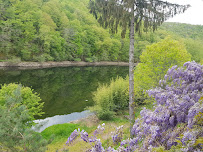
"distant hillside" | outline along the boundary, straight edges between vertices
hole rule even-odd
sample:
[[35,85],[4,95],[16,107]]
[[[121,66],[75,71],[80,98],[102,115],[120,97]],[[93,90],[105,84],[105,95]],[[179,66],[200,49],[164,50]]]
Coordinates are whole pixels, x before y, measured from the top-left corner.
[[174,33],[182,37],[186,38],[197,39],[202,39],[203,41],[203,26],[199,25],[184,24],[182,23],[171,23],[167,22],[163,24],[160,28],[161,29]]
[[192,56],[192,60],[194,60],[198,62],[200,62],[200,60],[203,60],[203,26],[199,25],[194,25],[178,23],[165,23],[159,28],[160,32],[161,30],[165,31],[175,39],[182,41],[184,43],[187,50]]
[[[121,39],[120,35],[120,31],[115,35],[108,34],[110,30],[101,28],[96,20],[89,12],[88,8],[87,8],[89,0],[26,0],[4,1],[1,0],[2,6],[0,12],[0,60],[12,60],[35,61],[41,62],[46,61],[63,61],[67,60],[72,61],[86,61],[90,62],[99,61],[128,61],[129,38],[127,33],[125,39]],[[165,23],[154,33],[151,32],[147,33],[143,33],[141,37],[135,34],[135,61],[139,61],[139,57],[146,46],[159,41],[170,35],[175,39],[181,40],[185,44],[187,49],[193,56],[194,60],[199,61],[203,56],[200,52],[203,50],[203,46],[202,42],[203,38],[203,26],[198,26],[185,24],[171,23]]]

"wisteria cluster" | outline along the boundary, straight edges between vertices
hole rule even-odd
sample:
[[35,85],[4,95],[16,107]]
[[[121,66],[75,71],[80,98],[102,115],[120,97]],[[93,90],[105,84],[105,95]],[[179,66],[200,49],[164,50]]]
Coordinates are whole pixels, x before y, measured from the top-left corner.
[[[133,127],[132,132],[136,137],[137,142],[145,138],[150,138],[145,142],[143,146],[146,150],[150,146],[157,147],[161,144],[167,149],[172,148],[170,147],[177,144],[175,139],[183,132],[185,127],[179,127],[179,129],[175,129],[177,125],[182,123],[187,124],[188,129],[193,127],[195,125],[194,116],[203,111],[203,106],[202,101],[199,101],[200,97],[203,96],[203,66],[194,62],[186,62],[182,68],[178,68],[176,65],[169,69],[163,80],[160,81],[160,87],[147,91],[150,96],[154,97],[156,101],[156,105],[154,107],[154,111],[149,110],[145,108],[141,111],[141,120],[137,120]],[[200,135],[203,130],[199,130],[195,133],[193,133],[193,142]],[[184,133],[183,141],[184,143],[185,135]]]
[[[156,88],[147,91],[149,95],[153,97],[156,101],[153,111],[145,108],[140,112],[141,118],[135,120],[134,127],[133,125],[132,132],[134,138],[121,141],[121,145],[116,150],[110,147],[105,150],[102,146],[100,140],[96,139],[94,147],[89,151],[94,152],[130,152],[139,149],[139,151],[150,151],[154,148],[162,146],[166,149],[170,149],[178,144],[178,139],[181,143],[181,151],[189,152],[190,151],[202,151],[202,145],[196,144],[197,139],[203,138],[203,123],[199,124],[195,118],[199,114],[203,112],[203,98],[201,101],[200,99],[203,95],[203,65],[198,64],[195,62],[186,62],[182,68],[175,66],[169,69],[163,80],[160,80],[160,86]],[[112,137],[115,143],[123,136],[117,131]],[[87,142],[89,139],[87,134],[84,138],[81,136],[83,140]],[[74,134],[69,137],[70,139],[74,139],[77,134],[73,132]],[[142,143],[142,147],[137,143]]]
[[100,145],[100,143],[101,143],[99,139],[97,139],[97,135],[102,133],[105,129],[104,126],[106,125],[103,123],[102,125],[98,125],[97,129],[94,131],[93,136],[89,137],[88,133],[85,131],[84,130],[80,131],[79,127],[77,131],[77,129],[74,130],[68,138],[66,144],[66,145],[69,144],[67,145],[71,144],[80,134],[81,139],[82,139],[86,142],[93,143],[91,142],[95,142],[95,145],[94,150],[95,148],[98,149],[99,147],[102,148]]
[[118,127],[117,127],[115,132],[112,132],[112,139],[115,144],[117,144],[121,142],[123,138],[123,125],[122,125]]

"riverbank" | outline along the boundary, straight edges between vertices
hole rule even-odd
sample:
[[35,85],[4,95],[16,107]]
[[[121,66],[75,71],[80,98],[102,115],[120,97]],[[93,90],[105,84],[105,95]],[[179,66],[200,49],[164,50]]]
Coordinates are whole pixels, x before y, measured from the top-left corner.
[[0,62],[0,68],[10,68],[8,67],[23,69],[35,69],[44,68],[57,67],[61,67],[78,66],[129,66],[129,63],[127,62],[109,62],[105,61],[99,62],[87,62],[79,61],[81,62],[71,61],[64,61],[60,62],[21,62],[17,63],[13,62]]

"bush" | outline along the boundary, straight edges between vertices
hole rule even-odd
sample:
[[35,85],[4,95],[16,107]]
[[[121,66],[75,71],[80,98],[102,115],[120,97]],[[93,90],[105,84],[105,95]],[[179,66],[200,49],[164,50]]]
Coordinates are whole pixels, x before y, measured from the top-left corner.
[[92,110],[97,112],[99,118],[105,120],[111,119],[115,113],[116,111],[126,109],[124,108],[128,107],[128,100],[129,102],[128,95],[128,84],[129,84],[127,80],[120,77],[118,77],[114,80],[111,80],[110,84],[108,85],[100,85],[97,90],[97,91],[92,94],[94,95],[93,99],[95,103],[95,105]]
[[138,64],[135,69],[134,82],[135,80],[135,99],[137,103],[141,103],[148,97],[142,92],[144,91],[152,88],[158,85],[160,79],[162,79],[166,73],[168,69],[175,65],[179,66],[186,62],[191,60],[191,56],[186,50],[183,44],[177,41],[172,40],[169,38],[167,38],[157,43],[147,46],[146,50],[142,52],[142,54],[140,57],[141,63],[138,63]]
[[116,113],[114,111],[106,110],[99,109],[97,112],[97,115],[100,120],[112,120],[114,117]]
[[21,95],[20,93],[21,102],[17,104],[20,105],[18,106],[22,105],[26,106],[26,110],[27,108],[32,121],[34,118],[34,116],[40,116],[45,112],[42,112],[43,104],[45,103],[40,102],[41,100],[38,94],[31,89],[32,88],[21,86],[23,85],[17,84],[12,83],[10,84],[5,84],[1,86],[0,93],[0,105],[3,106],[4,106],[6,102],[8,97],[10,97],[15,98],[16,96],[15,91],[18,87],[20,89]]

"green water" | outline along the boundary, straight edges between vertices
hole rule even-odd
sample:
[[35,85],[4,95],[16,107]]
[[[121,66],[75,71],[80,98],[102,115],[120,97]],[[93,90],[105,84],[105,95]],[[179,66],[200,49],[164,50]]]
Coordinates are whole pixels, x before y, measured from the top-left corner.
[[112,78],[116,78],[118,76],[126,77],[128,73],[128,67],[108,66],[103,67],[74,67],[52,68],[46,69],[28,70],[6,69],[0,69],[0,84],[9,83],[20,83],[26,86],[32,87],[36,92],[40,94],[42,101],[45,102],[43,110],[46,113],[41,117],[36,118],[38,119],[42,119],[47,117],[51,117],[56,115],[60,115],[69,114],[75,112],[80,112],[84,110],[88,106],[92,106],[93,104],[92,96],[92,92],[96,90],[99,83],[109,83]]

